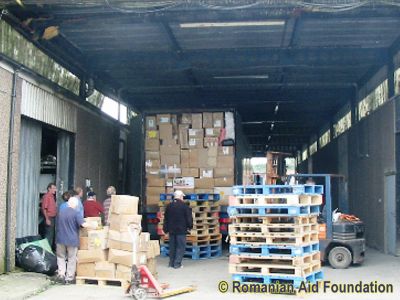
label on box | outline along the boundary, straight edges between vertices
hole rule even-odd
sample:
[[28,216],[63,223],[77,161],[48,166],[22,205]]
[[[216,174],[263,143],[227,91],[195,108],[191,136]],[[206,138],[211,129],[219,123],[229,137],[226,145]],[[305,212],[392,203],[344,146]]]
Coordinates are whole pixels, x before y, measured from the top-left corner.
[[177,178],[173,179],[173,187],[177,189],[183,189],[194,188],[195,181],[194,177],[183,177],[181,178]]

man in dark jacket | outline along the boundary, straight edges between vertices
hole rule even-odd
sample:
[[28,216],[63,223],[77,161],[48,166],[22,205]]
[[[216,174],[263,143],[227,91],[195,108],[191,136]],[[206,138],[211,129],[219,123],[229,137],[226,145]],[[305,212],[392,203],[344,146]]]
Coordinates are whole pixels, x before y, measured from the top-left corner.
[[193,227],[192,209],[187,205],[186,205],[183,199],[185,195],[182,191],[178,190],[174,192],[174,200],[166,208],[164,216],[164,222],[163,229],[165,234],[169,234],[169,267],[172,267],[176,269],[182,268],[182,260],[185,252],[186,244],[186,235]]

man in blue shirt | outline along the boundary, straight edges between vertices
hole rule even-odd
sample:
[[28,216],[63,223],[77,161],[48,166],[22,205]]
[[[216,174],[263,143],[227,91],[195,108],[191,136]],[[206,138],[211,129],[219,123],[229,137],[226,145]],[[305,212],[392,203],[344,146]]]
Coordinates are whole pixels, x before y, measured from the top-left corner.
[[79,201],[75,196],[68,199],[68,206],[60,210],[57,221],[57,231],[56,238],[57,250],[56,248],[58,271],[58,275],[56,279],[57,282],[69,284],[74,283],[76,270],[77,255],[79,244],[79,231],[80,227],[89,227],[91,224],[86,223],[78,210],[79,205]]

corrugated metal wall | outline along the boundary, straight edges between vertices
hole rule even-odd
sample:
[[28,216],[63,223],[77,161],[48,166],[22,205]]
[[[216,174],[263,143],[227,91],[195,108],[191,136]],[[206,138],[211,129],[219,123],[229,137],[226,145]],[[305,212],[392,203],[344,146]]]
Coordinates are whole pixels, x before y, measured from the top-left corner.
[[38,234],[39,198],[39,186],[40,164],[41,145],[42,135],[42,128],[40,124],[34,121],[22,118],[21,122],[20,141],[21,139],[20,150],[20,159],[19,184],[17,202],[17,214],[16,237],[21,237]]
[[21,114],[61,129],[71,132],[76,132],[77,122],[77,109],[74,105],[39,87],[26,80],[23,80],[22,87],[22,93]]

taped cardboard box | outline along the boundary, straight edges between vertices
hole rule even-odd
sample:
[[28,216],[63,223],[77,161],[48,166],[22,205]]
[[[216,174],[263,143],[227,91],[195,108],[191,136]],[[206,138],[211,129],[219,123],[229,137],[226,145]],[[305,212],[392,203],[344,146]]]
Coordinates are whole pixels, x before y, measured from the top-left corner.
[[184,168],[189,168],[190,166],[190,150],[181,150],[181,167]]
[[115,278],[123,280],[130,281],[131,279],[131,267],[130,267],[123,265],[117,264],[116,270],[116,274]]
[[77,254],[78,262],[81,263],[89,263],[93,262],[106,261],[107,259],[107,251],[109,250],[103,250],[97,249],[95,250],[78,250],[78,256]]
[[145,150],[148,151],[159,151],[160,149],[160,141],[157,139],[145,139]]
[[162,124],[160,125],[159,126],[159,135],[160,139],[165,140],[172,140],[173,138],[173,125],[171,124]]
[[146,117],[146,129],[149,130],[157,130],[157,126],[156,117],[154,116],[150,116]]
[[110,249],[109,252],[109,254],[108,261],[112,263],[124,265],[130,267],[132,266],[132,258],[133,260],[132,252],[128,251],[114,249]]
[[148,171],[146,170],[159,169],[161,165],[161,161],[159,160],[146,160],[145,162],[146,172]]
[[167,123],[171,123],[171,115],[169,114],[157,114],[157,125],[165,124]]
[[179,155],[181,150],[180,147],[180,145],[174,144],[170,143],[172,144],[165,144],[161,145],[160,150],[160,155]]
[[222,178],[214,178],[214,186],[225,187],[232,187],[234,184],[234,177],[224,177]]
[[192,138],[204,138],[204,129],[189,129],[188,131],[189,139]]
[[150,233],[146,232],[141,232],[139,237],[139,241],[138,250],[143,252],[147,252],[149,247],[150,247]]
[[120,238],[121,234],[119,231],[113,230],[109,230],[108,242],[107,244],[109,249],[115,249],[120,250],[121,247],[120,242]]
[[161,154],[161,164],[164,165],[169,165],[167,166],[173,165],[180,166],[181,159],[180,154],[180,152],[179,151],[177,155],[167,155]]
[[139,198],[134,196],[122,195],[112,195],[111,204],[111,212],[116,214],[127,215],[137,215],[138,211],[138,208]]
[[221,146],[219,147],[218,148],[218,156],[233,156],[234,154],[234,147],[232,146]]
[[192,117],[192,128],[195,129],[201,129],[203,128],[203,124],[202,115],[201,113],[195,113],[197,114],[192,114],[191,119]]
[[214,169],[212,168],[201,168],[200,171],[200,178],[213,178],[214,176]]
[[214,188],[214,179],[212,178],[203,178],[199,179],[195,179],[195,188],[200,189],[210,189]]
[[77,276],[84,277],[95,277],[95,263],[78,263],[76,273],[77,271]]
[[203,144],[203,138],[189,138],[189,148],[192,149],[202,149],[204,147]]
[[145,154],[145,159],[148,160],[160,160],[160,152],[158,151],[146,151]]
[[234,156],[219,156],[217,160],[217,167],[220,168],[233,168],[234,166]]
[[101,230],[89,230],[88,233],[88,250],[92,250],[99,249],[103,250],[107,249],[107,245],[108,233],[109,230],[108,225]]
[[219,128],[206,128],[205,131],[205,136],[208,137],[213,137],[218,138],[220,134],[221,129]]
[[189,125],[179,125],[179,142],[182,150],[183,149],[189,149],[189,138],[188,133],[189,129]]
[[199,168],[182,168],[182,176],[185,177],[197,177],[198,179],[199,175]]
[[87,217],[89,218],[84,218],[84,222],[91,224],[91,228],[90,229],[86,228],[80,228],[79,233],[79,237],[88,237],[88,231],[90,230],[97,229],[101,229],[102,227],[102,222],[100,217]]
[[219,139],[214,137],[205,137],[203,143],[205,148],[216,147],[219,145]]
[[160,168],[146,168],[146,175],[147,177],[151,176],[155,176],[159,177],[160,175]]
[[159,178],[149,177],[151,178],[147,178],[147,186],[150,187],[164,187],[166,183],[166,182],[165,178]]
[[95,265],[95,273],[97,278],[108,278],[112,279],[115,278],[116,269],[116,265],[114,263],[106,262],[96,262]]
[[223,112],[219,112],[217,113],[213,113],[213,127],[216,128],[223,128],[224,126],[224,114]]
[[203,115],[203,128],[206,128],[213,127],[213,113],[211,112],[204,112]]
[[89,250],[88,247],[88,237],[81,237],[79,238],[80,240],[79,249],[82,250]]
[[161,138],[159,136],[159,131],[155,130],[147,130],[146,133],[146,139],[157,139]]
[[214,172],[214,176],[215,178],[232,177],[234,176],[234,168],[215,168]]
[[127,232],[128,230],[128,225],[132,223],[137,224],[141,224],[142,216],[140,215],[117,215],[112,213],[109,220],[110,224],[110,230],[113,230],[121,232]]
[[217,157],[218,155],[218,147],[208,147],[207,152],[209,157]]

